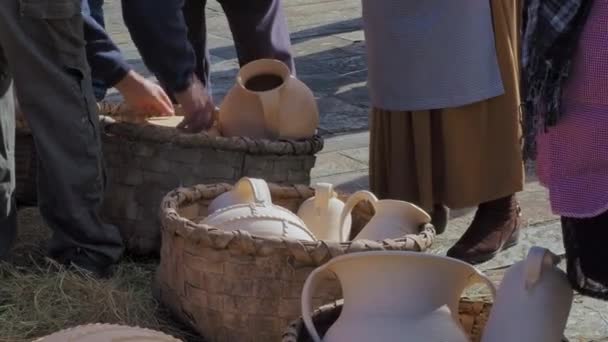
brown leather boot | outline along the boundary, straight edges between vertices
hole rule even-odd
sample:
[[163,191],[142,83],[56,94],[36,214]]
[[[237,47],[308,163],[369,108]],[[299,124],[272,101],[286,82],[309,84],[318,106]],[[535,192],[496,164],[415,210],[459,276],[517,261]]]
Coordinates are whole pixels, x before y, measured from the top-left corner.
[[516,245],[519,237],[521,210],[514,195],[480,204],[473,221],[466,232],[452,248],[447,253],[448,257],[456,258],[472,264],[478,264],[489,260],[496,256],[500,251],[505,250]]
[[449,208],[444,205],[440,204],[436,204],[433,209],[434,210],[430,213],[431,219],[431,223],[434,227],[437,235],[444,233],[449,220]]

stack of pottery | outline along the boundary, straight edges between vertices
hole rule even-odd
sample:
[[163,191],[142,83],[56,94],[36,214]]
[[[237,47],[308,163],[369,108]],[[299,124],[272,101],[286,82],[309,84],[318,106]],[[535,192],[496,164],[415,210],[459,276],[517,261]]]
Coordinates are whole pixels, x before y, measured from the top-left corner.
[[[386,251],[349,254],[335,258],[311,273],[306,281],[302,294],[302,320],[313,342],[366,342],[370,341],[387,342],[401,341],[416,342],[442,341],[461,342],[470,341],[458,319],[458,303],[464,289],[475,283],[485,283],[495,299],[481,342],[559,342],[562,338],[572,303],[573,293],[563,271],[557,268],[558,258],[546,249],[533,246],[526,259],[512,266],[506,274],[497,293],[492,282],[471,265],[448,257],[418,253]],[[322,278],[328,273],[337,276],[343,288],[344,302],[341,314],[322,338],[313,322],[310,299]]]
[[331,184],[319,183],[315,185],[315,195],[302,203],[298,210],[297,215],[282,207],[273,204],[268,186],[265,180],[245,177],[236,183],[233,189],[219,196],[211,202],[208,208],[209,216],[199,219],[201,223],[229,231],[241,229],[258,236],[269,237],[276,236],[293,238],[298,240],[311,241],[320,240],[338,242],[350,241],[352,221],[351,213],[357,204],[365,200],[372,204],[375,214],[362,230],[355,236],[354,240],[364,239],[373,240],[397,239],[409,234],[418,234],[421,225],[430,222],[430,215],[411,203],[394,200],[378,200],[375,195],[367,191],[360,191],[350,196],[345,203],[338,198]]

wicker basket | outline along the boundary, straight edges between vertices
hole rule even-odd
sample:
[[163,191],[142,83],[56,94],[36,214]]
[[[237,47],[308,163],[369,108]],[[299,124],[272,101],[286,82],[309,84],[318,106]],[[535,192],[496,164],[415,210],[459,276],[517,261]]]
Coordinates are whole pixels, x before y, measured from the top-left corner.
[[[294,141],[287,140],[273,141],[240,137],[216,137],[206,134],[184,134],[173,128],[116,121],[112,118],[124,117],[125,107],[120,104],[100,104],[103,147],[108,179],[102,211],[104,219],[120,228],[128,250],[134,254],[157,254],[160,248],[160,224],[158,220],[158,209],[164,195],[176,187],[207,183],[227,182],[232,183],[245,176],[257,177],[278,183],[296,183],[309,184],[310,172],[316,161],[315,154],[323,148],[323,140],[318,135],[306,140]],[[35,198],[35,168],[27,168],[27,161],[34,158],[33,149],[17,149],[18,169],[22,174],[17,183],[22,198]]]
[[[492,303],[490,299],[484,297],[474,299],[466,298],[462,298],[460,302],[459,311],[460,321],[465,330],[472,342],[479,342],[484,328],[488,319]],[[320,335],[323,336],[340,315],[342,308],[342,302],[336,302],[317,309],[313,315],[313,321]],[[289,324],[282,337],[282,342],[312,342],[312,341],[301,317]]]
[[[429,225],[422,226],[420,235],[410,235],[398,240],[374,241],[354,241],[350,243],[316,242],[305,242],[280,238],[265,238],[253,236],[244,231],[225,231],[212,227],[195,223],[191,219],[207,215],[207,206],[211,200],[233,187],[226,184],[203,185],[175,190],[165,197],[161,208],[162,236],[161,261],[156,279],[159,299],[179,317],[191,325],[210,342],[225,341],[235,342],[280,341],[284,327],[300,315],[300,296],[304,282],[312,270],[336,256],[347,253],[374,250],[400,250],[423,251],[430,246],[434,238],[434,228]],[[304,200],[314,195],[314,190],[307,186],[269,184],[274,203],[282,206],[294,212]],[[335,278],[327,278],[322,291],[316,291],[315,305],[332,302],[341,297],[340,286]],[[369,205],[359,205],[353,212],[353,235],[358,233],[373,213]]]

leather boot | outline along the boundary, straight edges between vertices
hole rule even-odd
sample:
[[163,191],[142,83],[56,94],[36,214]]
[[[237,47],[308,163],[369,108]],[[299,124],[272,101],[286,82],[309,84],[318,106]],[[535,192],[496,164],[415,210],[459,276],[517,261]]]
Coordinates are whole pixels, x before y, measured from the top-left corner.
[[521,210],[514,195],[480,204],[476,213],[473,221],[465,233],[459,240],[447,253],[448,256],[454,258],[473,264],[478,264],[489,260],[496,256],[499,252],[514,246],[518,243],[521,217]]
[[431,223],[434,227],[437,235],[444,233],[449,220],[449,208],[444,205],[436,204],[433,209],[434,210],[430,213],[431,219]]

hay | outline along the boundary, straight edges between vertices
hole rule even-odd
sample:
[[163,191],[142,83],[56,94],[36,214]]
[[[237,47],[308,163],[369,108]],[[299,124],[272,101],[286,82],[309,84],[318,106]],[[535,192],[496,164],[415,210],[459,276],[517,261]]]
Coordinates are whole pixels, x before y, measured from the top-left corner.
[[112,323],[143,327],[162,331],[185,341],[202,341],[202,339],[171,319],[167,312],[157,303],[152,294],[152,280],[158,260],[124,260],[117,268],[116,273],[111,279],[97,280],[82,272],[69,271],[45,258],[40,246],[43,241],[48,235],[43,224],[35,217],[37,213],[33,213],[34,220],[30,220],[31,213],[20,213],[20,241],[14,250],[11,263],[0,263],[0,342],[25,342],[75,325],[94,323]]

